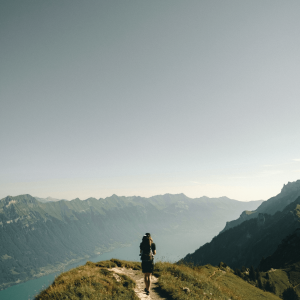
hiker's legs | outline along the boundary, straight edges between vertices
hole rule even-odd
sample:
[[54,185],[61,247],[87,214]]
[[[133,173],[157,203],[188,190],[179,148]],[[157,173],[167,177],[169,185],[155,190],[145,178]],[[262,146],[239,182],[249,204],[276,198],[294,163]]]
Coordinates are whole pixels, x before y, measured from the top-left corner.
[[150,292],[151,279],[150,277],[153,272],[153,270],[154,266],[153,261],[142,261],[142,270],[144,274],[144,279],[146,291]]
[[144,276],[144,280],[146,289],[149,291],[150,289],[150,283],[151,285],[150,279],[151,273],[145,273]]

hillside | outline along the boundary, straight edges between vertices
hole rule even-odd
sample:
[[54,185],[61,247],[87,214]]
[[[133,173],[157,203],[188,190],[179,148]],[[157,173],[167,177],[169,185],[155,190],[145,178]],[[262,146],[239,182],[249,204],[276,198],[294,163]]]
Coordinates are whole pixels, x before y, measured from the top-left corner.
[[146,232],[150,232],[154,235],[165,237],[173,235],[177,238],[188,233],[194,232],[199,239],[203,236],[209,240],[223,228],[226,221],[235,218],[245,209],[254,209],[262,202],[242,202],[229,199],[225,197],[214,199],[206,197],[195,199],[188,198],[183,194],[173,195],[168,194],[149,198],[135,197],[119,197],[115,195],[104,199],[90,198],[86,200],[75,199],[71,201],[60,200],[43,203],[28,195],[22,195],[14,197],[8,196],[0,201],[0,233],[2,241],[0,245],[0,289],[57,270],[61,265],[104,252],[139,239]]
[[274,253],[266,258],[262,258],[258,268],[254,269],[252,265],[249,269],[244,267],[240,269],[235,269],[235,274],[242,278],[244,280],[264,290],[267,290],[286,300],[296,300],[300,299],[300,258],[299,254],[300,244],[300,228],[297,228],[294,233],[286,237],[279,245]]
[[[220,266],[220,268],[209,265],[198,267],[190,267],[183,265],[178,265],[167,263],[157,262],[155,266],[153,281],[158,278],[157,282],[150,292],[150,297],[156,300],[163,299],[186,300],[190,299],[255,300],[276,300],[280,299],[275,295],[261,290],[246,282],[239,277],[229,268]],[[113,260],[94,263],[89,262],[85,265],[64,273],[57,277],[51,286],[36,296],[35,300],[75,299],[147,299],[143,294],[142,275],[140,269],[140,263],[123,261],[112,259]],[[138,287],[137,283],[142,283]]]
[[217,236],[213,238],[211,242],[204,245],[197,250],[192,254],[188,254],[184,259],[185,262],[191,262],[200,265],[209,263],[215,266],[220,261],[224,262],[232,268],[240,268],[244,266],[250,267],[252,264],[254,267],[258,266],[262,257],[266,257],[274,253],[281,241],[300,227],[300,196],[295,201],[286,206],[282,212],[278,211],[273,215],[259,214],[258,218],[248,220],[239,225],[222,232]]
[[255,210],[246,210],[242,213],[238,219],[227,222],[225,227],[223,231],[227,230],[236,226],[247,220],[254,219],[252,218],[257,218],[259,214],[267,214],[274,215],[278,211],[282,211],[289,204],[296,200],[300,195],[300,180],[293,182],[289,182],[283,186],[281,192],[277,195],[261,203],[261,205]]
[[300,245],[300,228],[297,228],[294,233],[288,236],[280,243],[275,252],[271,255],[267,257],[262,259],[258,267],[262,272],[263,277],[267,277],[272,284],[276,287],[276,292],[279,296],[285,289],[292,287],[296,292],[300,299],[300,251],[299,253]]

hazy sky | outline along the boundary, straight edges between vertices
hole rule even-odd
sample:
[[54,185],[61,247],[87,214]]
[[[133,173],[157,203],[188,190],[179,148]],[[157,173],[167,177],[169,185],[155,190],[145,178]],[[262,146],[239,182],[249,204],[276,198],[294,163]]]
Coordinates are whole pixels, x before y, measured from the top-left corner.
[[75,198],[104,197],[114,194],[149,196],[168,193],[183,193],[192,198],[205,195],[211,197],[227,196],[239,200],[267,199],[279,193],[284,183],[300,179],[300,1],[253,0],[249,1],[237,1],[115,0],[98,1],[62,0],[0,0],[0,197],[27,193],[35,196],[71,199]]

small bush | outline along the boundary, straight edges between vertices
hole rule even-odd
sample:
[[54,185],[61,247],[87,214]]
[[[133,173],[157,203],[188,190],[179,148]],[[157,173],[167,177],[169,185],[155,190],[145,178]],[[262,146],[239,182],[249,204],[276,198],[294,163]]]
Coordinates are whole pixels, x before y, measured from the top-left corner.
[[250,267],[249,276],[250,280],[254,281],[255,283],[256,279],[256,273],[253,266]]
[[235,269],[234,274],[242,278],[242,274],[240,269],[236,268],[238,269]]
[[299,300],[299,298],[295,290],[291,287],[290,287],[286,289],[285,289],[282,295],[282,299],[285,300]]
[[276,294],[276,289],[274,284],[269,281],[271,280],[267,280],[264,286],[264,290],[265,290],[272,293]]
[[260,289],[264,290],[263,284],[260,276],[257,281],[257,287]]

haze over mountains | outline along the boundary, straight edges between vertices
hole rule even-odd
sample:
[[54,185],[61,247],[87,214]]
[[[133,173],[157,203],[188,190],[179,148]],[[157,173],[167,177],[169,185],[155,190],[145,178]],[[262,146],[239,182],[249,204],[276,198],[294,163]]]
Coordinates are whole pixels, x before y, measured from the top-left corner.
[[52,197],[42,198],[38,197],[34,197],[34,198],[43,203],[50,202],[55,202],[63,200],[66,200],[64,199],[57,199]]
[[[173,195],[168,194],[149,198],[135,197],[119,197],[115,195],[104,199],[89,198],[83,201],[78,199],[70,200],[51,201],[39,198],[39,201],[30,195],[8,196],[0,201],[0,233],[2,240],[0,247],[0,281],[2,289],[9,286],[55,270],[63,263],[67,263],[73,260],[91,256],[140,239],[145,232],[151,232],[153,236],[162,238],[167,237],[177,241],[190,234],[193,243],[200,245],[208,241],[222,229],[227,221],[237,218],[243,210],[252,210],[257,208],[262,201],[241,202],[224,197],[218,198],[203,197],[196,199],[191,199],[182,194]],[[171,248],[170,251],[177,252],[177,248]]]
[[226,223],[226,227],[223,229],[226,230],[232,228],[245,221],[253,218],[257,218],[260,213],[266,213],[272,215],[278,211],[282,211],[288,204],[292,202],[300,196],[300,180],[293,182],[289,182],[283,186],[281,192],[277,195],[263,202],[256,210],[252,211],[244,211],[241,215],[237,220],[230,221]]

